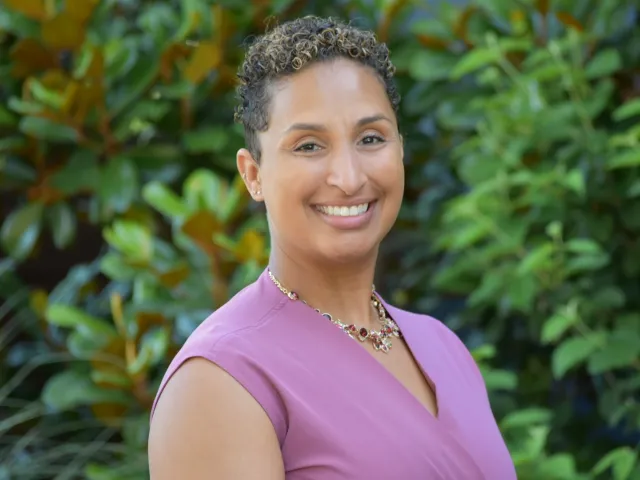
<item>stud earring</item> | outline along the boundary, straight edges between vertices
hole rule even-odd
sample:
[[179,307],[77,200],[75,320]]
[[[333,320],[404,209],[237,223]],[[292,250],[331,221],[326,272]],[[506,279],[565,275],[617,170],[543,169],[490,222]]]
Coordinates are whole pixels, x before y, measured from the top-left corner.
[[257,196],[261,194],[261,190],[257,190],[255,193],[256,197]]

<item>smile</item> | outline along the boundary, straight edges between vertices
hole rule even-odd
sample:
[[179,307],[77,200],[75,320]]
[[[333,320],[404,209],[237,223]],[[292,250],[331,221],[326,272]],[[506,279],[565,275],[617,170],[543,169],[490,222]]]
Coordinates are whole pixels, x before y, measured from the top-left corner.
[[367,212],[371,203],[364,203],[359,205],[351,206],[316,206],[317,210],[325,215],[343,217],[353,217],[361,215]]

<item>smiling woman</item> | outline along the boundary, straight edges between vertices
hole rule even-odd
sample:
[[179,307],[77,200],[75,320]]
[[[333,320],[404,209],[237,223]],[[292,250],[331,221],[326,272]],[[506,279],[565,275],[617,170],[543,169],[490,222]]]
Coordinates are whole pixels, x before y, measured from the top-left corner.
[[514,467],[495,422],[480,373],[464,344],[437,319],[392,308],[372,287],[379,245],[396,221],[404,191],[403,145],[395,114],[399,99],[393,83],[393,69],[386,46],[377,42],[373,34],[330,19],[307,17],[279,26],[252,44],[240,72],[238,120],[244,124],[247,147],[237,153],[237,166],[253,199],[266,205],[272,245],[269,267],[259,278],[204,321],[190,337],[168,369],[156,398],[149,444],[152,479],[332,480],[347,479],[401,479],[406,480],[515,479]]

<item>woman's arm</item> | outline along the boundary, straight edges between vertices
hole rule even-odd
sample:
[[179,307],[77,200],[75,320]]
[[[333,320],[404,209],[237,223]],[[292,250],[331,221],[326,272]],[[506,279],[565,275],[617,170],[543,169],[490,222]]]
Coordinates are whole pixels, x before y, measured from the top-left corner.
[[214,364],[202,358],[194,358],[184,363],[169,380],[157,403],[151,424],[149,443],[149,460],[152,480],[284,480],[285,474],[278,439],[269,417],[260,405],[234,378]]

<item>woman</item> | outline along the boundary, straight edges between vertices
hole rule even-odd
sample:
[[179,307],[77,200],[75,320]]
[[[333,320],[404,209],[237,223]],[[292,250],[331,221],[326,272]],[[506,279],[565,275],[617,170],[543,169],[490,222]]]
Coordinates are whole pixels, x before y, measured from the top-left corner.
[[483,380],[470,354],[454,333],[433,318],[396,309],[382,300],[372,287],[379,245],[397,218],[404,190],[403,145],[396,118],[399,99],[392,79],[394,70],[386,46],[377,42],[373,34],[332,20],[308,17],[281,25],[252,43],[239,74],[241,103],[236,116],[244,124],[247,148],[237,153],[237,166],[255,202],[265,202],[272,246],[269,267],[258,279],[210,316],[192,334],[167,371],[154,406],[149,448],[152,479],[325,480],[359,479],[366,480],[450,480],[471,479],[508,480],[516,478],[514,468],[491,411]]

